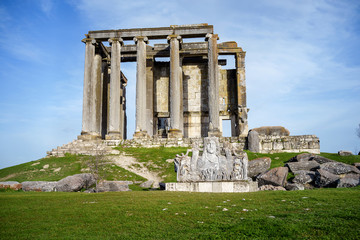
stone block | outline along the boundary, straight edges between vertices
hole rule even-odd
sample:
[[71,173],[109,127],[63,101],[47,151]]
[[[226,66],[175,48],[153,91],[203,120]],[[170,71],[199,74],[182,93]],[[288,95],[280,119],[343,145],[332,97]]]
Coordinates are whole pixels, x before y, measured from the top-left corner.
[[199,184],[199,192],[211,192],[213,191],[212,184],[213,186],[212,182],[201,182],[197,183]]

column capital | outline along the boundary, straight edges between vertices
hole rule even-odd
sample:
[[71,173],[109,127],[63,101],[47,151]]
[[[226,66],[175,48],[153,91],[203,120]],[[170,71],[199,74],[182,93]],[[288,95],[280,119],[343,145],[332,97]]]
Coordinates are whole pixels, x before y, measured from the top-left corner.
[[121,38],[112,38],[108,39],[108,41],[111,46],[113,42],[120,42],[121,45],[123,45],[123,39]]
[[145,36],[137,36],[132,39],[135,41],[136,44],[138,41],[145,41],[143,42],[148,43],[148,38]]
[[212,38],[216,38],[214,39],[219,40],[218,34],[213,34],[210,33],[206,34],[205,40],[207,41]]
[[172,34],[173,35],[168,35],[167,38],[168,42],[172,39],[176,39],[180,41],[181,42],[182,41],[182,37],[180,35]]
[[82,42],[86,44],[87,43],[95,44],[96,42],[96,40],[92,38],[85,38],[81,40]]

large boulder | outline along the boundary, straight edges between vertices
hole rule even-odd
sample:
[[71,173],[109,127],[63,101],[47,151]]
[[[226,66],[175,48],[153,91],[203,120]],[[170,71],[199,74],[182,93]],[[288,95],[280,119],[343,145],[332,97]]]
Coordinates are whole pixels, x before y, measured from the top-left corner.
[[337,183],[340,178],[340,176],[336,175],[322,169],[318,169],[316,172],[315,186],[320,187],[336,187]]
[[355,173],[360,174],[360,170],[358,169],[354,166],[347,164],[339,162],[335,162],[328,162],[320,165],[320,169],[327,171],[333,174],[339,175],[349,173]]
[[18,190],[22,188],[22,184],[18,183],[20,182],[14,181],[9,181],[5,182],[0,182],[0,189],[7,189]]
[[354,166],[360,170],[360,163],[358,162],[359,163],[354,163]]
[[57,183],[58,182],[51,181],[53,182],[41,181],[24,181],[26,182],[22,182],[22,190],[25,191],[33,191],[46,192],[50,192],[55,191],[55,187]]
[[326,163],[329,162],[336,162],[333,160],[329,159],[322,156],[317,155],[313,155],[315,156],[310,160],[313,160],[319,163],[320,164]]
[[69,176],[57,182],[55,189],[56,191],[67,192],[75,192],[80,190],[84,188],[86,189],[90,187],[92,185],[96,184],[96,180],[93,174],[88,173],[84,173],[82,174],[78,174],[71,176]]
[[302,171],[297,171],[295,174],[295,176],[292,181],[294,183],[304,184],[312,182],[315,180],[315,172],[311,171],[307,171],[301,170]]
[[259,135],[263,135],[280,136],[289,136],[290,134],[289,130],[284,127],[280,126],[262,126],[264,127],[255,128],[250,131],[256,131]]
[[140,187],[145,188],[149,188],[153,185],[154,181],[150,180],[147,181],[140,184]]
[[306,189],[304,187],[304,185],[297,183],[287,183],[285,187],[286,190],[291,191],[298,190],[302,190]]
[[284,187],[280,186],[267,185],[263,185],[259,187],[259,191],[286,191],[286,189]]
[[100,192],[115,192],[126,191],[130,191],[129,186],[129,182],[127,181],[100,181],[97,186],[97,191]]
[[315,170],[319,168],[320,164],[315,161],[307,161],[303,162],[290,162],[285,165],[286,166],[290,169],[290,171],[294,173],[303,170],[309,171],[311,170]]
[[348,156],[355,155],[350,151],[340,150],[339,152],[338,150],[338,155],[343,156]]
[[346,174],[345,177],[338,180],[337,188],[343,188],[354,187],[360,185],[360,175],[358,174]]
[[248,177],[253,178],[251,177],[255,177],[262,173],[266,172],[270,167],[271,163],[271,158],[267,157],[262,157],[264,158],[258,158],[248,162]]
[[259,186],[265,185],[282,186],[284,187],[285,185],[288,173],[288,168],[286,167],[278,167],[269,170],[266,172],[259,175],[257,179],[258,181]]
[[248,147],[249,151],[254,152],[260,152],[260,141],[258,132],[253,130],[250,130],[248,134]]
[[304,162],[312,160],[314,158],[314,154],[308,153],[303,153],[298,155],[297,155],[289,160],[289,162]]

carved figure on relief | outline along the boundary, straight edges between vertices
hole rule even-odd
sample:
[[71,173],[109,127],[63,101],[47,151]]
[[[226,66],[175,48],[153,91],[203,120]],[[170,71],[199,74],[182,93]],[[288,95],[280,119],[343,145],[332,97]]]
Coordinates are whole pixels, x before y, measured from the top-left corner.
[[[175,166],[175,170],[177,173],[177,180],[181,182],[211,181],[247,180],[247,167],[248,159],[246,153],[242,152],[239,154],[234,151],[229,143],[224,143],[221,149],[218,137],[208,137],[204,139],[204,144],[203,153],[200,157],[200,149],[197,143],[194,143],[192,149],[192,157],[188,156],[189,150],[186,154],[178,155],[174,160]],[[225,156],[220,153],[223,147],[225,154]]]

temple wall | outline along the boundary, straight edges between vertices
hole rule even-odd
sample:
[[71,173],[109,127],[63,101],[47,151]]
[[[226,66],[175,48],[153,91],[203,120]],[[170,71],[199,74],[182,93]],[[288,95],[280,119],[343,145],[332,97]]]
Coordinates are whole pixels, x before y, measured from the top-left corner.
[[[194,138],[207,136],[209,121],[208,111],[207,68],[207,63],[187,63],[182,65],[183,79],[183,109],[184,137]],[[168,117],[170,112],[169,105],[169,64],[166,62],[155,62],[153,70],[154,80],[154,117]],[[236,104],[236,81],[236,70],[232,69],[231,70],[223,69],[219,66],[219,72],[220,86],[219,93],[220,115],[220,119],[231,119],[232,112],[227,110],[235,109]]]

